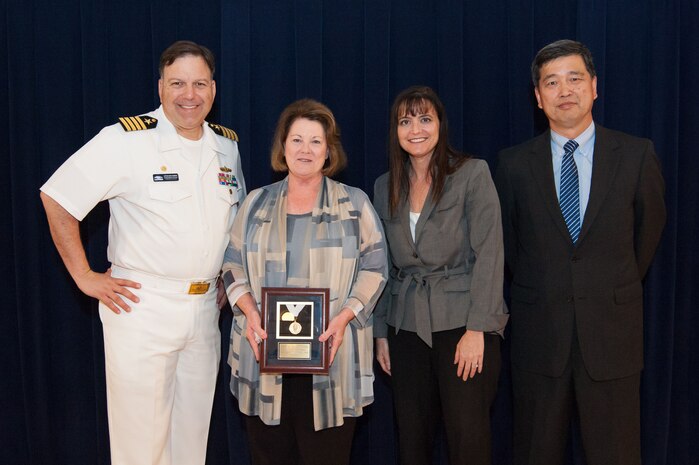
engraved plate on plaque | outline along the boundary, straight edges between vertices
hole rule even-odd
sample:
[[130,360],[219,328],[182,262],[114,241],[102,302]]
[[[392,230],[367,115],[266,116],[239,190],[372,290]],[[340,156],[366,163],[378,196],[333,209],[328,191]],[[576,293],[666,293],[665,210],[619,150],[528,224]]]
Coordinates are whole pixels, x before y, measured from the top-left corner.
[[298,343],[278,342],[278,360],[311,360],[311,343]]

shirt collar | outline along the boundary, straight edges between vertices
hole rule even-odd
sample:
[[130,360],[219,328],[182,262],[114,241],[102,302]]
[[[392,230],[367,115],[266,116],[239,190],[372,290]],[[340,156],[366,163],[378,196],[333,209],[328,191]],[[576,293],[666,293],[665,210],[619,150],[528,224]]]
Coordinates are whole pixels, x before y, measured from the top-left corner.
[[[593,154],[595,134],[595,125],[593,121],[581,134],[574,139],[579,145],[577,151],[582,156],[591,159]],[[554,158],[559,158],[563,156],[564,151],[563,146],[567,143],[569,139],[551,130],[551,145]]]
[[[173,124],[168,120],[161,105],[152,113],[158,120],[158,127],[160,130],[160,140],[159,151],[166,151],[179,149],[181,145],[177,131]],[[205,120],[202,127],[203,133],[204,144],[210,147],[216,152],[223,152],[221,145],[213,132],[209,127]]]

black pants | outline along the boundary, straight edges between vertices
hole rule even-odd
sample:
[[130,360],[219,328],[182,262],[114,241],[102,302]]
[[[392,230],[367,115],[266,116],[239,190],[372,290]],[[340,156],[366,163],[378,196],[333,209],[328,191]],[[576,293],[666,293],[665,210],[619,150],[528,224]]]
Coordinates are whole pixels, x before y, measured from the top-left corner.
[[245,418],[251,457],[253,465],[349,465],[352,441],[357,418],[345,417],[342,426],[315,431],[313,419],[312,386],[312,375],[284,375],[282,389],[282,407],[280,425],[272,426],[266,425],[257,416]]
[[580,428],[583,447],[588,465],[640,465],[640,374],[613,380],[594,381],[585,370],[577,339],[574,337],[570,358],[562,377],[550,377],[521,370],[513,365],[512,370],[514,401],[514,452],[516,465],[556,465],[565,463],[565,453],[571,420],[576,407],[580,421]]
[[391,362],[392,382],[400,448],[400,464],[424,465],[432,463],[435,433],[442,420],[447,441],[450,465],[486,465],[491,463],[490,408],[495,396],[501,365],[499,336],[486,334],[482,371],[466,381],[457,376],[457,366],[453,363],[457,344],[465,332],[463,328],[433,333],[433,348],[428,347],[414,332],[400,331],[396,336],[394,328],[389,327],[388,337]]

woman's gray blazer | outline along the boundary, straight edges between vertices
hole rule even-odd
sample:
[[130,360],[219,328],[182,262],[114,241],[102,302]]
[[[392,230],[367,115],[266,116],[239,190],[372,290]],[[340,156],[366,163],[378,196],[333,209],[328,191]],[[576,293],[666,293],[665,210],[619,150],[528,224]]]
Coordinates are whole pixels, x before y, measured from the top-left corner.
[[390,276],[385,290],[374,312],[375,320],[374,337],[386,337],[388,324],[397,330],[414,331],[431,347],[433,332],[463,327],[477,331],[502,333],[508,318],[503,296],[504,250],[499,199],[486,161],[470,158],[455,172],[447,177],[441,199],[437,204],[433,203],[430,190],[416,226],[415,241],[411,235],[409,221],[409,202],[404,197],[393,216],[388,211],[388,172],[375,181],[374,200],[375,208],[383,223],[390,252]]

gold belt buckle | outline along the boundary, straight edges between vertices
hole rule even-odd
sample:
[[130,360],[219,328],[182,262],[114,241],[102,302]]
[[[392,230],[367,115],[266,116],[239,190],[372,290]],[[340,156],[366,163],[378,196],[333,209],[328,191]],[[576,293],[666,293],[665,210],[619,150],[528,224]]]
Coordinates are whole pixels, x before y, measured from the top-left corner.
[[189,287],[188,294],[193,295],[205,294],[209,289],[210,285],[210,283],[206,282],[192,282]]

